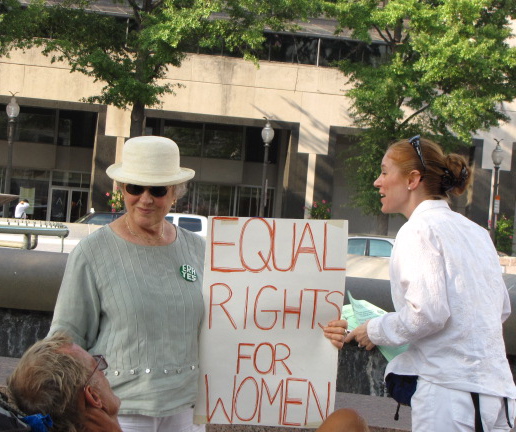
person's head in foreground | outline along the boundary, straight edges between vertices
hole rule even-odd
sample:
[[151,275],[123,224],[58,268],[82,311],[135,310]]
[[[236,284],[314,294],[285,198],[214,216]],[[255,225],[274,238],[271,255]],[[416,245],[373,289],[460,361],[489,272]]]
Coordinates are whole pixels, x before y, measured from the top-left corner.
[[459,196],[465,191],[472,180],[471,171],[464,156],[456,154],[445,155],[439,145],[429,140],[417,136],[410,139],[406,139],[396,142],[389,147],[382,160],[381,173],[374,183],[381,193],[382,213],[400,213],[409,218],[413,211],[422,201],[430,199],[445,199],[452,195]]
[[343,408],[335,411],[329,416],[317,430],[316,432],[369,432],[369,428],[366,422],[355,410]]
[[124,145],[122,155],[122,161],[109,166],[106,171],[107,175],[117,182],[118,186],[122,191],[127,214],[112,226],[119,227],[120,233],[132,241],[138,243],[150,243],[150,245],[159,245],[169,243],[174,240],[174,228],[169,224],[165,223],[165,217],[174,203],[186,193],[186,182],[195,176],[194,170],[180,166],[180,154],[179,149],[175,142],[168,138],[156,136],[142,136],[129,139]]
[[57,333],[51,337],[37,342],[24,353],[13,373],[7,380],[8,390],[16,405],[27,414],[51,415],[53,425],[50,430],[60,432],[101,432],[121,431],[117,418],[120,401],[113,393],[103,371],[108,366],[102,356],[93,356],[71,341],[70,337],[63,333]]

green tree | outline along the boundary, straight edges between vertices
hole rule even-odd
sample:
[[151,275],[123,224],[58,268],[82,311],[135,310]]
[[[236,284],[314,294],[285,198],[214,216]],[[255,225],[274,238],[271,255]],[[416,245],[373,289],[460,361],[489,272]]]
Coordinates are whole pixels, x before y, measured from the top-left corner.
[[94,13],[95,0],[73,0],[50,3],[45,7],[38,1],[20,9],[18,0],[1,0],[3,5],[7,1],[15,7],[5,7],[4,21],[17,24],[9,29],[0,22],[0,32],[4,49],[14,46],[27,47],[34,45],[41,46],[44,54],[51,56],[53,61],[65,61],[70,64],[73,72],[81,72],[104,84],[101,94],[88,97],[87,102],[109,104],[122,108],[131,108],[131,136],[142,135],[145,107],[158,106],[163,95],[173,93],[179,85],[162,81],[169,67],[179,67],[187,52],[191,51],[193,47],[210,48],[224,45],[225,49],[239,53],[247,59],[252,59],[264,40],[263,30],[267,27],[274,30],[284,29],[297,19],[302,19],[317,13],[317,3],[310,0],[139,0],[112,1],[127,10],[127,20]]
[[506,43],[511,33],[509,20],[516,15],[516,2],[509,0],[336,0],[325,2],[326,12],[337,19],[341,27],[351,29],[353,37],[367,44],[372,43],[372,34],[383,46],[383,56],[374,59],[369,64],[346,61],[340,62],[339,67],[349,79],[352,89],[345,94],[351,99],[352,115],[355,125],[365,129],[360,138],[358,155],[349,159],[352,166],[359,168],[354,177],[356,188],[353,204],[362,208],[366,214],[379,215],[379,231],[386,233],[388,218],[380,216],[380,202],[372,184],[379,172],[381,159],[389,143],[395,140],[418,134],[433,138],[449,150],[455,149],[458,144],[471,144],[471,134],[479,130],[486,130],[508,119],[503,110],[503,103],[513,100],[516,95],[516,48],[512,48]]

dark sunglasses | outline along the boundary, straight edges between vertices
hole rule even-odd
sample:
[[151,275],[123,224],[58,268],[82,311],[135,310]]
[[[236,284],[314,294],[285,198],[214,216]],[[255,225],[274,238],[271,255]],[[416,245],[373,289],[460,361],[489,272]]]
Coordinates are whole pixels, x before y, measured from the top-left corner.
[[108,364],[104,357],[101,355],[93,355],[92,357],[95,359],[97,363],[95,367],[84,385],[85,390],[87,386],[97,370],[102,371],[106,370],[108,366]]
[[151,195],[158,198],[166,195],[168,191],[169,186],[143,186],[131,184],[126,184],[125,189],[130,195],[137,196],[143,194],[144,190],[148,190]]
[[426,171],[426,165],[423,157],[422,150],[420,142],[420,135],[416,135],[408,140],[416,152],[420,160],[424,170]]

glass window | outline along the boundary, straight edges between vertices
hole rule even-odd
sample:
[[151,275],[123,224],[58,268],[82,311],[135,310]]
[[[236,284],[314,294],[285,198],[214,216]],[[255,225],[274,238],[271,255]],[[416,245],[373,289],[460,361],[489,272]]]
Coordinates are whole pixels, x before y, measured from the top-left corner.
[[366,248],[366,244],[367,240],[365,239],[349,239],[348,242],[348,254],[361,255],[365,255]]
[[369,255],[377,257],[390,257],[392,251],[393,245],[389,242],[384,240],[370,239],[370,246],[369,244],[370,250]]
[[93,148],[95,140],[97,120],[97,113],[84,111],[59,110],[58,135],[57,144],[63,146],[69,146],[89,148]]
[[[20,198],[25,198],[29,200],[30,206],[26,213],[30,219],[41,220],[46,220],[49,182],[50,176],[50,171],[45,171],[25,169],[14,169],[11,181],[11,193],[20,195]],[[14,212],[14,207],[17,203],[17,200],[12,203],[12,212]]]
[[17,127],[15,138],[16,141],[22,141],[36,143],[54,144],[55,130],[55,124],[56,114],[55,110],[30,107],[21,107],[19,116],[16,123]]
[[183,216],[179,217],[178,226],[186,229],[193,232],[198,232],[202,231],[202,223],[200,219],[192,217],[181,217]]
[[304,64],[316,64],[318,45],[318,38],[312,37],[305,37],[275,34],[268,36],[268,38],[270,53],[270,60],[282,62]]
[[[262,128],[254,127],[246,127],[245,154],[245,160],[249,162],[256,162],[263,163],[264,159],[264,144],[261,135]],[[277,163],[278,157],[278,150],[280,137],[280,133],[277,129],[270,145],[269,152],[269,162],[273,164]]]
[[88,188],[90,184],[90,174],[74,172],[62,171],[54,171],[53,174],[52,184],[58,186],[64,186],[75,187]]
[[202,123],[184,122],[179,121],[165,120],[164,131],[163,136],[170,138],[179,146],[181,156],[188,156],[201,157],[202,144],[203,128]]
[[162,132],[161,127],[162,119],[158,118],[154,118],[148,117],[145,120],[146,135],[161,136],[162,136]]
[[204,152],[203,156],[210,158],[219,158],[235,160],[241,160],[243,139],[243,127],[239,126],[207,124],[205,129]]
[[[59,110],[59,118],[57,128],[57,139],[56,136],[56,121],[58,110],[51,109],[22,106],[18,117],[15,124],[16,126],[14,138],[17,141],[22,141],[34,143],[55,144],[65,146],[71,146],[93,148],[96,133],[97,113],[85,111],[65,110]],[[7,115],[0,115],[0,139],[7,139]],[[0,109],[5,113],[5,105],[0,105]]]

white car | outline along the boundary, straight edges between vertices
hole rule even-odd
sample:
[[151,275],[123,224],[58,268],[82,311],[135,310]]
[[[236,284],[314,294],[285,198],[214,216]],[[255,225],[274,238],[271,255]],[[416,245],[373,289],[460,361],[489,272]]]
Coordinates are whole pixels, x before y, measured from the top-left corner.
[[205,238],[207,234],[207,225],[208,221],[206,217],[200,215],[180,213],[168,213],[165,218],[169,222],[193,232]]
[[348,239],[348,254],[376,257],[390,257],[391,255],[394,244],[394,238],[390,237],[372,236],[350,236]]

